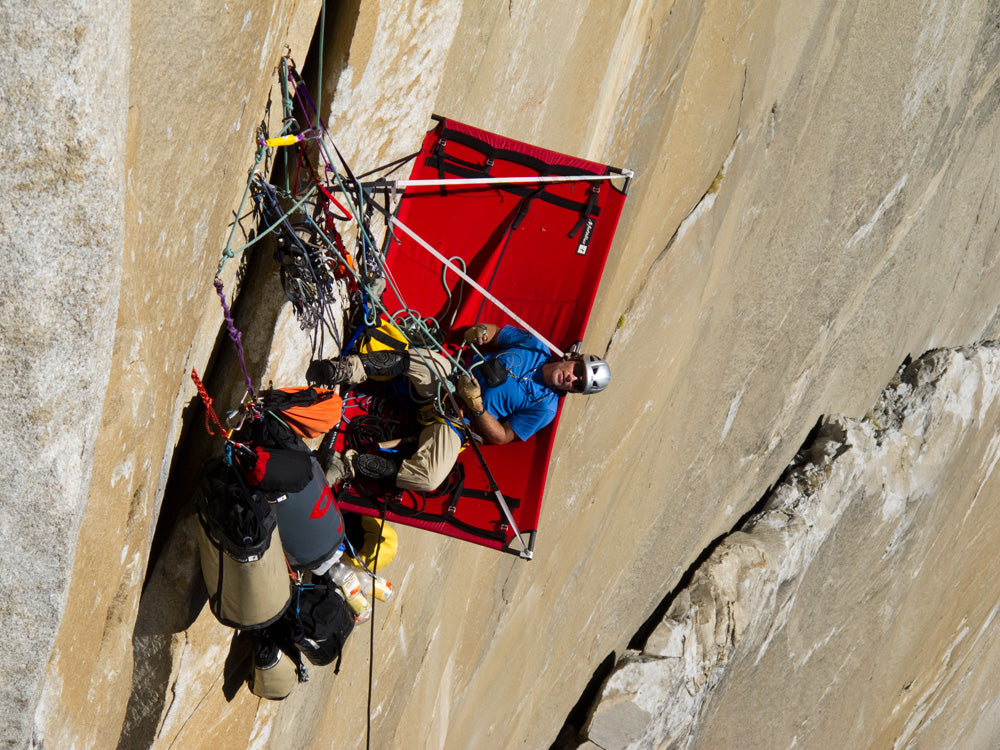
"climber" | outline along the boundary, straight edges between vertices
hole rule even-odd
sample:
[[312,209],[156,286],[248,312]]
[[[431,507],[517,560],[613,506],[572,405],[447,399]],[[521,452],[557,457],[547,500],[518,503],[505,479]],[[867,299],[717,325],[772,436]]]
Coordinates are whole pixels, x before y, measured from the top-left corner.
[[[610,380],[610,369],[606,361],[590,354],[571,354],[556,360],[541,342],[526,331],[512,326],[499,327],[492,324],[478,324],[467,329],[464,336],[466,342],[494,352],[481,367],[473,368],[474,379],[463,373],[457,380],[455,389],[464,404],[464,413],[473,431],[488,445],[501,445],[516,440],[526,440],[553,420],[557,412],[558,400],[565,393],[596,393],[606,388]],[[436,394],[439,381],[452,375],[452,365],[443,355],[424,349],[400,351],[378,351],[361,355],[350,355],[342,360],[315,360],[308,367],[307,378],[312,383],[331,385],[341,383],[358,384],[370,377],[392,377],[405,374],[419,397],[430,399]],[[415,454],[398,464],[382,454],[363,454],[351,457],[352,468],[357,474],[376,479],[394,479],[397,488],[419,491],[431,491],[443,482],[455,464],[463,444],[463,434],[447,421],[435,421],[421,429]]]

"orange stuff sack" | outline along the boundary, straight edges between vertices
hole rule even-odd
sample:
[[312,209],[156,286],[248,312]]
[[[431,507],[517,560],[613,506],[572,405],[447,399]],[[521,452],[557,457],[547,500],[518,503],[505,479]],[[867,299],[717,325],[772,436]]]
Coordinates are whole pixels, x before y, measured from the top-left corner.
[[304,438],[314,438],[325,434],[337,426],[341,421],[343,408],[341,397],[333,390],[313,387],[292,387],[279,389],[270,389],[262,394],[262,408],[271,412]]

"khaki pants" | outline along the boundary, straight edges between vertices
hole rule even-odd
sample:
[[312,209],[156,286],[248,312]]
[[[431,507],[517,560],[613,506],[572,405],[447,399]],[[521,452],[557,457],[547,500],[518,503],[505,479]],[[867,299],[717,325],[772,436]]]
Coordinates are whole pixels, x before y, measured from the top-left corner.
[[[402,462],[395,482],[399,488],[417,491],[429,491],[438,487],[445,479],[457,461],[463,441],[452,427],[444,423],[435,422],[423,428],[418,439],[418,448],[410,458]],[[452,369],[450,362],[441,355],[426,349],[413,349],[410,355],[410,364],[406,374],[418,396],[427,399],[437,396],[439,380],[437,376],[448,377]]]

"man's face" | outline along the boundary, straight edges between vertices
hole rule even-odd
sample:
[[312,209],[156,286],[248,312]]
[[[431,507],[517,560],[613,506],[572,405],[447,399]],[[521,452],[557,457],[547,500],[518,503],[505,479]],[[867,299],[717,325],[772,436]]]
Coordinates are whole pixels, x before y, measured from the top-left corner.
[[584,364],[578,360],[570,359],[552,363],[551,369],[546,374],[547,384],[554,388],[565,391],[578,392],[582,390],[584,385]]

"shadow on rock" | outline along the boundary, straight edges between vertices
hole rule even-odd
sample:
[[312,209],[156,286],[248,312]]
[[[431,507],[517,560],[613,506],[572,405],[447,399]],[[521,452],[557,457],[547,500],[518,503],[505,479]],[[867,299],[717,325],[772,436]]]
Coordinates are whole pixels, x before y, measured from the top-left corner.
[[119,750],[147,748],[153,744],[170,691],[175,645],[185,639],[185,632],[197,618],[208,598],[200,569],[196,538],[197,518],[193,513],[185,516],[175,528],[147,583],[141,598],[133,638],[133,668],[132,689],[118,746]]
[[232,701],[242,686],[249,680],[253,665],[253,637],[244,631],[235,631],[232,638],[230,649],[223,668],[223,692],[227,702]]

